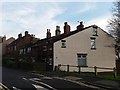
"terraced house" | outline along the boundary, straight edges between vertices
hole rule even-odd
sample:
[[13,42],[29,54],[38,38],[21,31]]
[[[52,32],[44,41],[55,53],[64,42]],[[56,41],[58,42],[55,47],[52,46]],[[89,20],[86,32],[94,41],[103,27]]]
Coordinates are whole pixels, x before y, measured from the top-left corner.
[[[51,34],[49,29],[47,30],[47,34],[45,39],[40,40],[32,45],[32,50],[37,53],[32,54],[36,61],[45,62],[48,69],[49,70],[54,70],[55,66],[58,66],[58,64],[63,64],[67,65],[67,64],[71,65],[82,66],[88,67],[87,66],[91,67],[95,66],[102,67],[110,67],[112,68],[116,66],[115,55],[115,51],[114,47],[115,43],[114,38],[96,25],[92,25],[84,28],[84,26],[81,21],[80,24],[81,25],[78,25],[76,30],[72,31],[70,31],[70,26],[65,21],[64,31],[65,32],[61,34],[60,27],[56,25],[55,36],[51,37]],[[77,69],[71,69],[75,71]],[[62,68],[63,70],[65,69],[63,68]]]
[[[7,51],[6,56],[10,58],[11,59],[19,61],[17,60],[23,60],[23,59],[29,62],[31,62],[31,59],[29,57],[29,53],[31,52],[31,48],[29,46],[31,45],[39,39],[35,38],[35,36],[34,35],[30,35],[28,31],[25,31],[25,35],[23,37],[21,33],[19,35],[18,33],[18,38],[8,45],[7,46]],[[25,48],[26,47],[28,48]]]
[[[55,36],[51,36],[51,34],[50,29],[47,29],[46,37],[47,38],[34,41],[34,43],[28,43],[26,42],[30,42],[30,34],[29,36],[27,31],[24,38],[27,36],[28,41],[25,38],[25,42],[22,38],[19,42],[19,44],[17,44],[18,40],[17,40],[13,43],[12,43],[7,47],[13,46],[14,49],[12,50],[17,50],[18,48],[18,53],[16,53],[12,54],[11,51],[8,50],[12,55],[17,54],[19,58],[19,60],[25,59],[32,62],[38,62],[45,63],[46,70],[54,70],[57,65],[58,67],[58,64],[69,65],[81,66],[88,67],[98,66],[99,67],[108,67],[112,68],[116,66],[115,54],[115,50],[114,45],[115,47],[115,42],[114,38],[99,27],[95,25],[87,26],[89,27],[84,27],[83,23],[81,22],[79,23],[81,24],[76,27],[76,30],[72,31],[69,29],[71,28],[70,25],[69,26],[67,22],[65,22],[64,29],[64,33],[61,34],[60,27],[56,25]],[[72,68],[71,71],[75,71],[77,70],[76,68]],[[22,45],[22,47],[18,47],[19,45],[27,43],[26,45]],[[86,69],[82,71],[93,71],[91,70]],[[67,69],[63,67],[62,70],[63,70]],[[21,35],[19,35],[19,38],[21,38]],[[24,55],[24,59],[23,57]]]

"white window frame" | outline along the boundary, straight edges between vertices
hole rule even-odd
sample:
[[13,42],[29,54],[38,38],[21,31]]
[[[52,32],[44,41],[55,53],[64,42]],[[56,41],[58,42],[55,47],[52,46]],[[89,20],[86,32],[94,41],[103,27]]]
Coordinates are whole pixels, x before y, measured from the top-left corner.
[[20,53],[18,54],[23,54],[23,49],[20,49]]
[[61,48],[66,48],[66,40],[61,40]]
[[52,58],[49,58],[49,65],[52,65]]
[[91,37],[91,49],[96,49],[96,38],[95,37]]
[[16,46],[15,44],[14,49],[16,52]]
[[31,47],[27,48],[27,53],[30,53],[31,51]]
[[95,28],[93,28],[93,36],[98,36],[97,31],[97,29]]
[[87,54],[84,54],[80,53],[82,54],[77,54],[77,56],[78,66],[81,66],[86,67],[87,65]]
[[98,36],[98,34],[97,30],[98,26],[94,25],[93,26],[93,36]]

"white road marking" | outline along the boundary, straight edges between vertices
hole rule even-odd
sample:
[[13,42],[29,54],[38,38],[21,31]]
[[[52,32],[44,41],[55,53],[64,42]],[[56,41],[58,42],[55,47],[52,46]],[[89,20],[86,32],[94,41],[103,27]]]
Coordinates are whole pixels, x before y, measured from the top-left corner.
[[43,79],[53,79],[50,77],[43,77]]
[[23,77],[22,79],[24,80],[28,80],[27,79]]
[[31,80],[42,80],[38,78],[30,78],[32,79],[28,79]]
[[43,77],[45,75],[35,73],[31,73],[38,76]]
[[22,90],[20,89],[19,89],[13,86],[12,89],[15,90]]
[[37,90],[49,90],[43,87],[38,85],[32,84]]
[[32,81],[43,85],[46,86],[51,89],[56,90],[56,89],[47,84],[44,83],[39,81],[35,81],[34,79],[28,79]]

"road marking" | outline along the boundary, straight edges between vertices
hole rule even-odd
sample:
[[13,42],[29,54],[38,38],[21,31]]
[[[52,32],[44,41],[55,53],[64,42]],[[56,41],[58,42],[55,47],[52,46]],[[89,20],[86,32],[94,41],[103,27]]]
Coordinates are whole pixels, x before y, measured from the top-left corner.
[[28,79],[30,80],[37,83],[41,84],[48,87],[49,88],[53,90],[58,90],[54,88],[49,85],[39,81],[35,81],[34,79]]
[[7,90],[11,90],[7,88],[9,87],[7,87],[1,83],[0,84],[0,90],[4,89]]
[[32,84],[37,90],[49,90],[43,87],[38,85]]
[[39,80],[40,81],[42,79],[36,78],[32,78],[28,80]]
[[49,77],[43,77],[43,79],[47,79],[51,80],[53,78]]
[[20,89],[19,89],[13,86],[12,89],[15,90],[22,90]]
[[27,79],[23,77],[22,79],[24,80],[28,80]]
[[44,75],[35,73],[31,73],[33,74],[41,77],[44,77]]

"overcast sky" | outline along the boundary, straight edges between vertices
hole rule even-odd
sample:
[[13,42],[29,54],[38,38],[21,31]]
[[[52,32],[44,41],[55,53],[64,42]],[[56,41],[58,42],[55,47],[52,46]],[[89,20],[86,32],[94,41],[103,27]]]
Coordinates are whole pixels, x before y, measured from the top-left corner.
[[50,1],[52,2],[49,2],[49,0],[40,1],[40,0],[17,0],[2,0],[0,3],[0,9],[1,7],[0,14],[0,21],[0,26],[2,30],[0,30],[0,36],[6,35],[8,37],[6,38],[13,37],[17,38],[19,33],[21,33],[23,34],[23,36],[25,31],[29,31],[30,34],[36,34],[34,35],[38,38],[45,38],[47,29],[51,29],[51,32],[53,36],[55,33],[56,25],[60,26],[61,31],[63,34],[63,30],[64,22],[66,22],[66,20],[71,27],[71,31],[75,30],[77,25],[80,23],[77,21],[83,21],[85,27],[88,26],[95,24],[97,25],[106,31],[108,31],[106,27],[108,23],[107,23],[110,18],[111,18],[112,14],[111,10],[112,10],[114,0],[106,0],[106,2],[103,0],[105,2],[99,2],[96,0],[63,0],[55,2],[55,0]]

